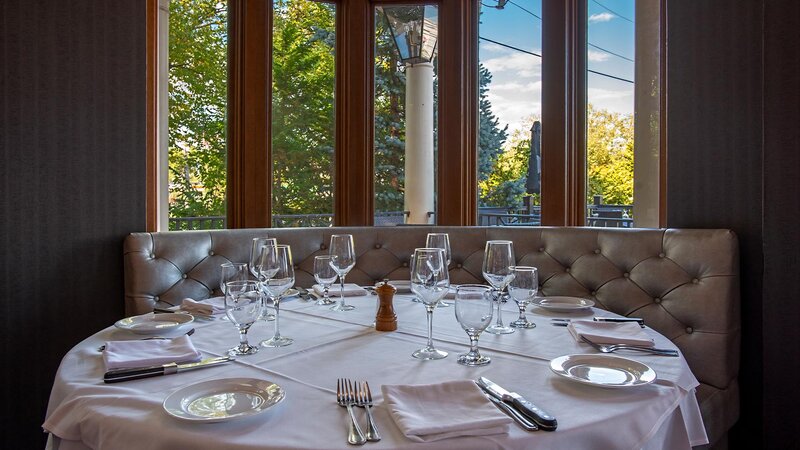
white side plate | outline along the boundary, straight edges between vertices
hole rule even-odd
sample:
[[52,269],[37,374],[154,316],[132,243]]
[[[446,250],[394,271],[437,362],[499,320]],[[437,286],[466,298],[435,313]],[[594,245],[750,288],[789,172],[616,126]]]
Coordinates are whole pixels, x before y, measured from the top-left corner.
[[142,315],[130,317],[117,321],[114,325],[118,328],[142,335],[153,335],[177,331],[186,328],[194,319],[192,315],[180,313],[160,313],[158,314],[149,313]]
[[554,311],[565,312],[583,310],[591,308],[595,303],[591,300],[576,297],[558,296],[552,296],[550,297],[538,297],[533,300],[532,304],[542,308]]
[[163,409],[172,416],[185,421],[210,423],[227,421],[259,414],[283,400],[286,394],[280,386],[270,381],[250,378],[231,378],[227,379],[210,380],[186,386],[172,393],[163,401]]
[[657,376],[655,371],[644,363],[629,359],[610,355],[576,354],[578,355],[566,355],[551,360],[550,367],[553,372],[570,380],[585,384],[609,388],[619,388],[634,387],[649,384],[656,380]]

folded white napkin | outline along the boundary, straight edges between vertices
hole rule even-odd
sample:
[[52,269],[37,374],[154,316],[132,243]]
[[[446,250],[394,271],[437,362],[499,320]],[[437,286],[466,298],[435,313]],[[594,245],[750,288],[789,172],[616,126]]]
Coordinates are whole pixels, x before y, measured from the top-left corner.
[[567,328],[577,341],[582,342],[581,335],[595,343],[600,344],[628,344],[644,346],[654,346],[654,341],[644,332],[639,324],[635,322],[625,322],[621,323],[611,322],[597,322],[590,320],[571,320]]
[[421,385],[385,385],[381,387],[385,404],[388,408],[393,419],[401,430],[409,439],[419,442],[430,442],[458,436],[480,436],[507,433],[511,419],[500,411],[485,397],[480,389],[471,380],[457,380],[437,384]]
[[[345,283],[343,292],[345,297],[354,296],[363,296],[369,294],[366,290],[355,284]],[[329,288],[329,296],[338,296],[340,292],[340,285],[335,283]],[[318,284],[313,285],[313,290],[320,296],[324,295],[324,290],[322,286]]]
[[201,356],[192,343],[189,337],[184,335],[173,339],[155,339],[124,341],[110,341],[106,343],[106,347],[103,353],[103,357],[107,370],[161,365],[173,362],[190,362],[199,360]]
[[180,308],[180,310],[193,314],[206,315],[216,315],[225,313],[224,297],[213,297],[204,300],[198,301],[188,298],[183,299]]

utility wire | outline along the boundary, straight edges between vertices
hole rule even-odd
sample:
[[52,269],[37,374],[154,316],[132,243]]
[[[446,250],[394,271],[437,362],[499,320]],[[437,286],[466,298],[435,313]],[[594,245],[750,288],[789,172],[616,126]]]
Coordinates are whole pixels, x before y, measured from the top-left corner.
[[[631,62],[634,62],[634,60],[630,58],[620,54],[600,47],[592,43],[588,43],[588,45],[607,53],[618,57]],[[509,3],[513,5],[532,16],[540,20],[543,20],[540,16],[525,8],[516,3],[512,0],[508,0],[508,4]],[[614,12],[614,14],[626,20],[630,20]],[[487,5],[482,3],[483,6],[494,8],[494,6]]]
[[587,43],[588,46],[593,47],[606,53],[616,56],[620,58],[631,62],[635,62],[634,60],[625,56],[600,47],[596,45],[591,43]]
[[592,0],[595,4],[599,5],[601,8],[605,9],[610,12],[624,20],[625,20],[631,23],[634,23],[634,21],[622,15],[602,4],[596,0]]
[[[542,58],[542,55],[515,47],[507,44],[483,37],[484,36],[479,36],[479,39],[499,45],[503,47],[523,53]],[[635,84],[634,81],[589,69],[587,69],[587,72],[617,80],[633,84]]]

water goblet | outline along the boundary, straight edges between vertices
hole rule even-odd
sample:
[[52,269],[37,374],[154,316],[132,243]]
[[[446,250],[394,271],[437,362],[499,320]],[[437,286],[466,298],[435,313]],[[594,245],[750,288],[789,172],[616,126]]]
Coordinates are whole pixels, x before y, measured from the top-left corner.
[[315,256],[314,263],[314,277],[316,281],[323,289],[323,297],[317,300],[316,305],[328,305],[336,303],[329,296],[329,288],[336,280],[338,276],[331,264],[333,257],[329,255],[321,255],[319,256]]
[[227,289],[226,284],[232,281],[245,281],[249,280],[248,265],[245,263],[239,263],[229,262],[221,264],[221,269],[220,288],[223,295],[226,294]]
[[[449,235],[446,233],[428,233],[426,239],[426,248],[440,248],[444,250],[445,260],[445,266],[448,270],[451,262],[451,251],[449,239]],[[451,303],[444,300],[440,300],[438,307],[450,307]]]
[[289,345],[293,343],[293,339],[281,336],[279,328],[280,306],[281,296],[295,284],[295,275],[290,246],[286,245],[268,246],[263,247],[261,263],[265,269],[273,273],[272,277],[265,282],[264,286],[275,310],[274,331],[273,337],[267,340],[262,341],[261,345],[267,347],[280,347]]
[[486,242],[482,271],[484,277],[494,289],[495,299],[497,309],[496,316],[496,323],[488,327],[486,331],[493,334],[509,334],[515,332],[515,328],[504,326],[501,315],[501,307],[503,291],[513,278],[514,275],[512,269],[515,264],[513,245],[512,241],[500,240],[491,240]]
[[509,324],[516,328],[524,328],[528,329],[537,326],[532,322],[528,321],[525,314],[526,307],[532,301],[538,290],[538,272],[537,268],[528,266],[514,266],[513,271],[514,277],[508,286],[509,296],[517,303],[519,310],[519,318]]
[[487,356],[481,355],[478,349],[478,341],[480,334],[484,331],[491,321],[493,312],[493,306],[491,287],[483,285],[461,285],[456,289],[455,306],[455,313],[457,320],[468,335],[470,340],[470,349],[468,353],[460,354],[457,359],[457,363],[468,366],[482,366],[490,363],[491,359]]
[[424,304],[427,314],[428,335],[426,347],[418,350],[411,355],[415,358],[425,360],[433,360],[445,358],[449,353],[435,349],[432,339],[432,317],[438,303],[447,293],[449,289],[449,274],[446,269],[443,249],[433,248],[417,248],[412,258],[413,268],[411,276],[411,288]]
[[248,266],[251,274],[259,281],[263,281],[261,278],[265,275],[261,271],[258,265],[259,260],[261,256],[262,248],[266,245],[277,245],[277,240],[274,238],[262,237],[252,238],[252,245],[251,243],[249,262]]
[[335,234],[331,236],[329,255],[332,257],[330,264],[339,277],[340,285],[340,301],[330,309],[336,311],[348,311],[356,308],[355,306],[346,304],[344,294],[345,277],[355,265],[356,259],[352,235],[347,234],[339,235]]
[[230,321],[234,324],[239,332],[240,338],[240,342],[238,346],[230,349],[227,353],[232,356],[252,355],[258,352],[258,347],[249,344],[247,338],[247,333],[252,324],[260,317],[263,306],[263,294],[259,286],[258,282],[251,280],[245,281],[233,281],[228,283],[225,288],[226,293],[224,302],[226,315]]

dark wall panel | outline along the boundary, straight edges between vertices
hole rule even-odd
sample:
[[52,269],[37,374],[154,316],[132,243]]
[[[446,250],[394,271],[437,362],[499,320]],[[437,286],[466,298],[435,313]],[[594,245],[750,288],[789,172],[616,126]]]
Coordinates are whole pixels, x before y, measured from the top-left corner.
[[668,219],[669,227],[721,227],[734,229],[740,238],[742,283],[742,364],[740,372],[742,399],[741,423],[746,423],[749,442],[759,442],[762,436],[762,356],[762,275],[763,267],[762,244],[762,176],[762,39],[762,1],[733,2],[726,0],[678,1],[668,1]]
[[800,34],[800,4],[794,0],[766,0],[765,5],[764,62],[764,254],[763,334],[765,435],[765,448],[796,448],[798,441],[796,423],[800,392],[793,386],[796,373],[800,373],[800,306],[797,294],[797,281],[800,274],[800,168]]
[[0,4],[0,216],[0,317],[4,363],[0,380],[3,391],[3,424],[1,441],[6,448],[42,448],[45,439],[40,429],[53,376],[63,354],[81,339],[111,323],[123,315],[122,240],[127,233],[145,228],[145,2],[138,0],[85,0],[57,1],[3,0]]

